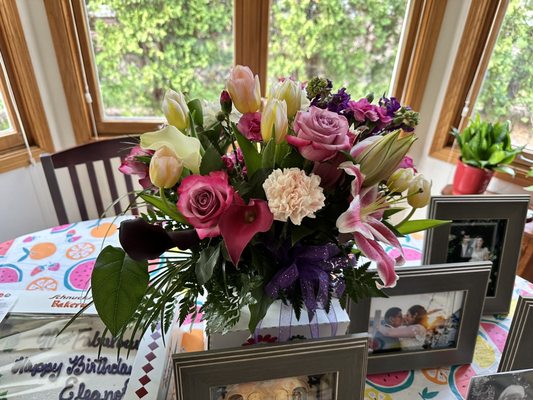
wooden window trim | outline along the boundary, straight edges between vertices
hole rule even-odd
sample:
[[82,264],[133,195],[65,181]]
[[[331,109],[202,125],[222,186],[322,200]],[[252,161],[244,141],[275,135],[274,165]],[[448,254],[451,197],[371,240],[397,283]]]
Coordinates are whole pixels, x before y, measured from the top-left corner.
[[9,149],[19,145],[23,145],[24,141],[21,134],[21,130],[14,106],[9,95],[7,78],[0,68],[0,91],[3,95],[4,100],[4,104],[6,108],[9,121],[12,127],[6,131],[4,131],[0,137],[0,151]]
[[259,76],[263,95],[266,94],[267,71],[268,57],[268,45],[270,14],[270,0],[258,0],[254,1],[244,0],[234,0],[234,25],[235,55],[234,59],[235,64],[243,65],[247,65],[253,72]]
[[[451,76],[455,78],[449,80],[445,96],[445,101],[441,110],[430,151],[430,156],[451,163],[455,164],[460,156],[460,151],[454,144],[454,139],[449,133],[454,126],[460,130],[464,129],[471,118],[475,102],[482,86],[484,76],[494,49],[505,15],[509,0],[472,0],[452,71]],[[506,181],[522,186],[531,185],[531,179],[525,176],[531,164],[519,158],[511,165],[517,174],[514,178],[506,174],[496,173],[495,176]],[[533,154],[524,154],[528,158],[533,159]],[[463,113],[465,105],[469,106],[467,112]],[[479,46],[480,42],[485,46]]]
[[401,50],[399,63],[396,75],[393,80],[392,94],[399,99],[401,103],[411,106],[415,110],[420,110],[421,105],[429,74],[431,63],[427,60],[432,60],[434,55],[448,0],[413,0],[407,13],[408,23],[405,34],[404,43]]
[[[54,148],[43,105],[40,97],[38,88],[17,7],[16,0],[5,0],[0,3],[0,51],[4,59],[7,76],[13,90],[14,100],[31,149],[32,154],[35,158],[41,152],[52,152]],[[18,142],[16,147],[0,152],[0,173],[16,168],[29,165],[30,162],[27,151],[24,147],[20,150]],[[20,130],[17,118],[13,118],[15,122]]]

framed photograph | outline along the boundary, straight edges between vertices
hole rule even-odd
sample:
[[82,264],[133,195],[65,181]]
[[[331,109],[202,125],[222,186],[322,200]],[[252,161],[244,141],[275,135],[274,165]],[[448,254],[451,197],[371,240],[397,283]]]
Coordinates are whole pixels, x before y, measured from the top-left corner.
[[529,202],[529,195],[512,195],[508,196],[496,195],[473,195],[471,196],[438,196],[432,198],[429,207],[428,218],[435,219],[452,220],[451,224],[444,225],[427,231],[425,242],[423,263],[428,265],[433,264],[484,261],[492,261],[492,266],[483,313],[487,314],[508,313],[510,305],[515,276],[520,254],[520,248]]
[[429,368],[470,363],[472,359],[491,265],[489,261],[400,268],[396,271],[399,277],[396,287],[382,290],[389,297],[374,297],[350,304],[349,311],[351,323],[349,332],[368,332],[369,342],[368,372],[372,374],[411,369]]
[[280,344],[246,346],[237,348],[190,353],[174,354],[173,360],[178,400],[239,400],[261,398],[321,400],[342,400],[363,399],[368,350],[368,335],[358,334],[310,340],[294,341]]
[[528,370],[524,370],[480,376],[476,376],[471,379],[468,393],[467,400],[524,400],[533,399],[533,369]]
[[530,337],[533,331],[533,297],[521,297],[520,295],[503,352],[497,372],[505,372],[533,368],[533,342]]

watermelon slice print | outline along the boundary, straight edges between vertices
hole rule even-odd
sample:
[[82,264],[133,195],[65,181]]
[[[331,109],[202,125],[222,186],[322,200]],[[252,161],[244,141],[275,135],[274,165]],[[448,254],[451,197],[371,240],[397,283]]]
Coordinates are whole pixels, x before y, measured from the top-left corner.
[[380,374],[368,375],[367,378],[367,383],[371,386],[380,391],[386,393],[394,393],[405,389],[411,386],[413,382],[414,378],[414,371],[399,371],[397,372]]
[[456,398],[460,400],[465,399],[467,397],[470,380],[477,374],[475,372],[468,363],[467,365],[457,366],[452,367],[450,374],[449,381],[451,391],[455,394]]
[[51,229],[51,233],[58,233],[67,231],[76,225],[76,223],[71,223],[73,224],[68,224],[57,226]]
[[82,261],[74,265],[66,272],[64,280],[64,284],[66,288],[72,291],[83,291],[88,289],[90,284],[91,274],[96,260],[95,258],[88,260]]
[[7,241],[0,243],[0,256],[3,256],[8,253],[7,252],[13,243],[14,241],[14,239]]
[[499,324],[494,322],[484,321],[486,322],[481,322],[481,326],[485,331],[491,340],[496,346],[500,352],[504,352],[503,351],[508,333],[508,331]]
[[0,283],[8,283],[21,282],[23,274],[21,270],[16,266],[12,264],[0,264]]

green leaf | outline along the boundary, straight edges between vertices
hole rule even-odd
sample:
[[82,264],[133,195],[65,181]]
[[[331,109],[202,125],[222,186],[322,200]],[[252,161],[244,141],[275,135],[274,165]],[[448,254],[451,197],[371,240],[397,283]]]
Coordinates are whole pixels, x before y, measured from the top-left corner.
[[95,263],[91,278],[91,285],[94,304],[100,317],[113,336],[117,335],[127,324],[140,304],[147,290],[149,278],[147,261],[138,262],[133,260],[120,248],[107,246],[100,253]]
[[247,170],[248,176],[253,176],[256,171],[261,168],[261,156],[258,151],[254,144],[243,136],[237,129],[233,124],[233,130],[240,148],[241,148]]
[[210,144],[207,148],[206,152],[202,158],[200,166],[200,174],[204,175],[208,175],[210,172],[220,170],[222,169],[224,164],[222,160],[221,155],[214,146]]
[[502,150],[499,150],[492,153],[489,158],[488,161],[489,164],[496,165],[500,163],[506,156],[506,152]]
[[304,164],[305,160],[297,150],[293,149],[281,160],[280,167],[283,168],[292,168],[294,167],[302,169]]
[[249,305],[250,315],[250,319],[248,327],[250,332],[254,332],[259,322],[263,319],[274,300],[268,296],[265,292],[263,286],[257,288],[252,291],[252,295],[255,299],[256,303]]
[[423,220],[413,220],[407,221],[396,227],[397,231],[404,235],[433,228],[453,222],[448,220],[443,220],[425,219]]
[[203,126],[203,111],[201,103],[199,99],[193,99],[187,103],[190,112],[193,117],[193,121],[196,125]]
[[195,271],[198,283],[198,284],[203,285],[210,280],[213,274],[214,269],[218,262],[220,255],[220,245],[215,246],[211,246],[207,247],[201,252],[198,260],[195,267]]
[[308,236],[314,232],[314,230],[304,225],[294,225],[291,230],[291,243],[293,247],[298,241],[307,236]]
[[276,144],[274,139],[271,139],[267,144],[261,154],[262,158],[261,166],[265,169],[270,169],[274,168],[275,159],[275,154]]
[[140,196],[143,200],[157,208],[170,217],[176,221],[188,225],[187,221],[183,215],[177,211],[175,204],[169,202],[165,199],[151,195],[147,193],[141,193]]
[[405,210],[405,208],[401,207],[392,207],[390,208],[385,210],[383,214],[383,219],[386,220],[392,216],[393,215],[397,214],[397,213]]

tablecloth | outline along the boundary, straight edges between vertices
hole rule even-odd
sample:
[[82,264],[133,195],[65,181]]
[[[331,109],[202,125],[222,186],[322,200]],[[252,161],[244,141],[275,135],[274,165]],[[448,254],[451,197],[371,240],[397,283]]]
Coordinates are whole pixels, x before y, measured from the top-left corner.
[[[79,292],[87,289],[91,272],[99,250],[106,244],[118,245],[118,227],[122,217],[118,219],[111,218],[75,223],[56,227],[20,237],[0,244],[0,287],[7,289],[16,289],[50,291],[68,291]],[[495,373],[499,362],[511,321],[518,295],[533,295],[533,285],[517,276],[509,316],[483,316],[479,329],[473,364],[466,365],[407,371],[367,376],[365,392],[365,400],[416,399],[465,399],[470,378],[475,375]],[[423,238],[422,234],[413,234],[401,239],[409,266],[421,261]],[[395,249],[386,249],[391,253]]]

